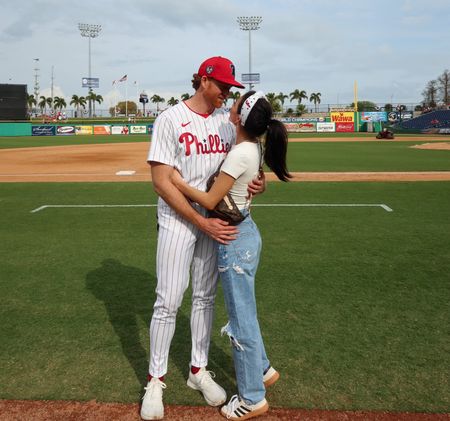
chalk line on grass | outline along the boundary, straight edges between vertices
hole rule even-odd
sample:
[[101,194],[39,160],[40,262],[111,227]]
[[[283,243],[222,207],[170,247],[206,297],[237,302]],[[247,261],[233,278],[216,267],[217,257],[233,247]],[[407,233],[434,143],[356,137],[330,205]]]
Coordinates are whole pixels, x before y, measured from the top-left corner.
[[[272,204],[253,204],[252,207],[380,207],[387,212],[392,212],[394,210],[385,204],[332,204],[320,203],[286,204],[274,203]],[[30,213],[35,213],[51,208],[132,208],[155,207],[158,205],[156,204],[93,204],[88,205],[87,204],[83,205],[43,205],[30,211]]]

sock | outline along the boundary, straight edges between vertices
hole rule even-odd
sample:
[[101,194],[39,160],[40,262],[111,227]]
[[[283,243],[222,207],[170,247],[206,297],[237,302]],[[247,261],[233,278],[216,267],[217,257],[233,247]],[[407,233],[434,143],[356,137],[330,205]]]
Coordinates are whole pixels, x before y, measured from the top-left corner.
[[[147,377],[147,381],[150,382],[153,377],[152,375],[148,374]],[[164,376],[162,376],[160,377],[159,378],[160,381],[164,381]]]
[[194,373],[194,375],[198,373],[200,371],[200,367],[192,366],[191,367],[191,371],[193,375]]

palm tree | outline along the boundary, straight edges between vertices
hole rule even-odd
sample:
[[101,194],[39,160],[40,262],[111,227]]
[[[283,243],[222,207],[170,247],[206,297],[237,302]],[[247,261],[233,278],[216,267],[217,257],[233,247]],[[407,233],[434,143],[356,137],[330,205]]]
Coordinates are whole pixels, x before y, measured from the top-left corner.
[[269,102],[274,112],[280,112],[281,110],[281,106],[276,94],[274,93],[267,93],[266,96],[267,101]]
[[296,114],[297,116],[301,116],[306,110],[306,106],[303,104],[298,104],[296,108]]
[[41,109],[41,113],[43,113],[43,115],[46,111],[47,102],[47,98],[44,96],[40,96],[40,100],[38,104],[39,108]]
[[86,100],[85,97],[76,95],[74,94],[72,97],[70,104],[75,106],[77,110],[77,116],[79,116],[79,111],[80,107],[82,107],[84,108],[86,104]]
[[37,105],[37,101],[33,94],[27,94],[27,103],[29,110],[30,114],[34,108],[32,107]]
[[65,99],[61,97],[57,96],[55,96],[53,100],[53,104],[55,109],[59,109],[61,110],[67,106]]
[[156,103],[157,107],[157,113],[159,113],[159,103],[164,103],[165,101],[165,99],[156,94],[155,94],[149,99],[154,103]]
[[96,92],[91,91],[86,97],[87,102],[88,101],[90,100],[92,103],[93,111],[93,115],[95,115],[95,102],[98,102],[100,105],[103,101],[103,97],[102,96],[95,93]]
[[190,97],[191,96],[187,93],[185,93],[181,95],[181,100],[184,101],[188,100]]
[[234,91],[236,92],[230,92],[228,98],[233,100],[235,102],[239,99],[241,95],[239,91]]
[[275,97],[279,100],[281,104],[282,110],[284,107],[284,105],[285,99],[289,98],[289,96],[284,94],[284,93],[281,92]]
[[53,98],[51,97],[47,97],[46,100],[48,107],[49,105],[50,110],[52,110]]
[[315,108],[315,112],[317,112],[317,104],[320,104],[321,101],[320,96],[321,98],[321,93],[319,92],[317,93],[311,93],[309,100],[310,102],[314,102]]
[[174,98],[175,97],[171,97],[167,102],[167,103],[169,106],[173,106],[179,103],[179,100]]
[[94,99],[93,106],[93,111],[95,115],[95,102],[98,102],[99,104],[99,105],[104,101],[103,97],[99,94],[96,94]]
[[299,105],[301,104],[302,99],[308,99],[308,97],[306,91],[302,90],[295,89],[294,91],[290,93],[290,101],[297,100]]

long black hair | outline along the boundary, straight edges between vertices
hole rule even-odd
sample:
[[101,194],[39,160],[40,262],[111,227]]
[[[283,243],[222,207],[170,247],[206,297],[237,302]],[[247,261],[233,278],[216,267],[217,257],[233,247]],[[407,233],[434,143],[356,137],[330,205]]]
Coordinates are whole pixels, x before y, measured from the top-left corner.
[[[272,118],[273,112],[271,105],[265,98],[259,98],[252,108],[243,126],[248,135],[255,137],[259,137],[266,133],[265,140],[264,161],[267,165],[276,175],[282,181],[288,181],[292,176],[287,169],[286,160],[288,140],[288,134],[284,124],[280,121]],[[242,105],[246,99],[255,93],[255,91],[249,91],[241,97],[237,112],[241,114]]]

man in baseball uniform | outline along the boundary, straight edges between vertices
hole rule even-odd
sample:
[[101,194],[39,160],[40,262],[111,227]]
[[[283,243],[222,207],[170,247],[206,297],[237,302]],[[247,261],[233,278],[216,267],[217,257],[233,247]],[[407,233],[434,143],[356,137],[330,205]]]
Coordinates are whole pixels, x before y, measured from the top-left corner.
[[[238,229],[219,219],[208,218],[205,210],[196,204],[190,203],[169,180],[174,167],[192,187],[205,190],[208,178],[215,172],[234,142],[236,130],[229,120],[229,114],[221,108],[232,87],[244,88],[235,78],[235,68],[231,61],[223,57],[213,57],[204,61],[193,78],[193,86],[196,91],[192,97],[163,112],[155,122],[151,145],[148,157],[154,189],[159,195],[158,208],[157,283],[156,292],[157,296],[150,326],[150,355],[148,381],[141,408],[141,416],[144,420],[161,419],[164,415],[162,393],[166,386],[163,382],[167,370],[169,350],[175,329],[176,315],[190,278],[192,287],[191,333],[192,343],[190,370],[187,385],[201,392],[209,405],[218,406],[226,402],[226,392],[213,380],[214,374],[206,369],[209,349],[215,297],[218,277],[215,240],[226,245],[234,239]],[[255,194],[264,190],[264,180],[254,180],[249,186],[249,192]]]

